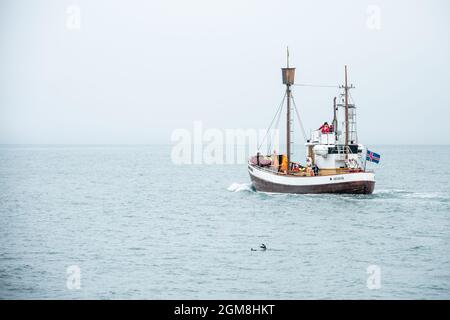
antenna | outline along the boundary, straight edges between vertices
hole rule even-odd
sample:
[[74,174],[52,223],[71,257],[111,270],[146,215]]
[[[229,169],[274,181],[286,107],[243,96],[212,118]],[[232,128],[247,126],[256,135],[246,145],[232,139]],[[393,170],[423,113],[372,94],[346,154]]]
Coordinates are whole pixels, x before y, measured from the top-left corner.
[[348,155],[349,137],[349,108],[348,97],[349,89],[354,89],[353,85],[348,86],[348,85],[347,65],[345,65],[345,84],[338,87],[344,89],[344,96],[345,116],[345,148],[346,150],[345,155],[346,159],[348,159]]
[[[347,148],[348,146],[349,134],[348,111],[348,92],[347,73],[347,65],[345,65],[345,128],[346,132],[345,139],[345,144]],[[348,159],[348,150],[346,154],[346,159]]]
[[287,45],[287,68],[289,68],[289,48]]

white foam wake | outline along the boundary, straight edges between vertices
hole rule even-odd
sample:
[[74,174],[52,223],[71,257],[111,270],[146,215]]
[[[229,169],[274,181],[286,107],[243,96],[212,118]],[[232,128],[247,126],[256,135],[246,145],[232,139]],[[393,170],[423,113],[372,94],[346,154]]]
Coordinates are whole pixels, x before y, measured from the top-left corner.
[[229,191],[234,192],[249,191],[253,191],[251,183],[233,183],[226,189]]

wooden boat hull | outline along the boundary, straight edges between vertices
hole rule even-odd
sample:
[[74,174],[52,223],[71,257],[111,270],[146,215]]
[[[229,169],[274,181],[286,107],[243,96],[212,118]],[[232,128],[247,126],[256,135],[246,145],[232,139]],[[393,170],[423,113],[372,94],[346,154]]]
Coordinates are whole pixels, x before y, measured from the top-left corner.
[[249,165],[248,167],[251,180],[254,186],[257,191],[279,193],[308,194],[328,193],[345,194],[370,194],[374,192],[375,183],[374,174],[371,172],[365,172],[351,173],[311,177],[304,177],[280,175]]

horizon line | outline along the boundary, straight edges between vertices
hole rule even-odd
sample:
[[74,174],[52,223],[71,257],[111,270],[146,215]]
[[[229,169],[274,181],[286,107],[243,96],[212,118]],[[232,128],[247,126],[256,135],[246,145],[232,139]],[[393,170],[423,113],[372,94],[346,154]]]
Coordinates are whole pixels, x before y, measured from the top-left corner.
[[[54,147],[71,146],[75,147],[80,146],[142,146],[156,146],[154,145],[163,146],[169,146],[175,143],[0,143],[0,147],[12,147],[16,146],[20,147],[33,146],[43,146]],[[450,143],[421,144],[407,143],[378,143],[373,144],[369,143],[363,145],[388,146],[450,146]],[[304,147],[304,144],[293,144],[296,146]],[[244,145],[240,144],[238,146],[247,146],[247,144]],[[206,144],[201,145],[208,145],[208,143],[204,143]],[[226,144],[222,144],[223,146],[228,145]],[[280,146],[284,146],[281,143]]]

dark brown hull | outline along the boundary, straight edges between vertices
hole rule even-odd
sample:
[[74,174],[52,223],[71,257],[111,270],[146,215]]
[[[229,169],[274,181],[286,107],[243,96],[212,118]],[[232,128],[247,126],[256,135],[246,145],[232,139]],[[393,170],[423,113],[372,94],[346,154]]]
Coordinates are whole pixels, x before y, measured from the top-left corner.
[[375,181],[355,181],[338,183],[306,186],[296,186],[279,184],[263,180],[250,174],[251,179],[254,186],[257,191],[279,193],[306,194],[331,193],[340,194],[372,194],[375,186]]

